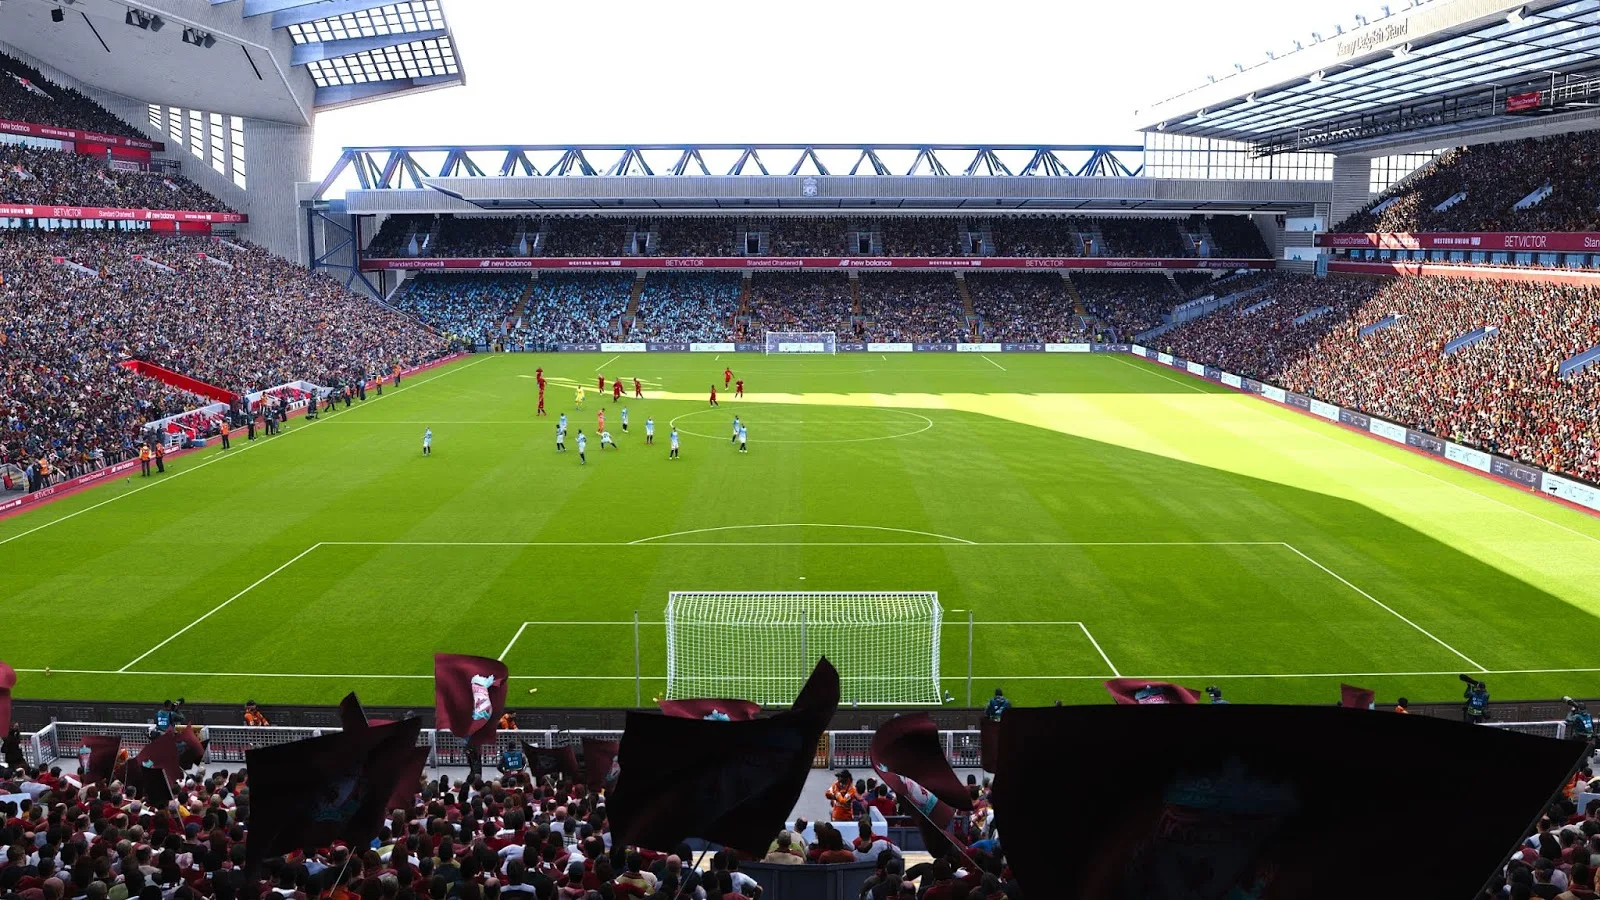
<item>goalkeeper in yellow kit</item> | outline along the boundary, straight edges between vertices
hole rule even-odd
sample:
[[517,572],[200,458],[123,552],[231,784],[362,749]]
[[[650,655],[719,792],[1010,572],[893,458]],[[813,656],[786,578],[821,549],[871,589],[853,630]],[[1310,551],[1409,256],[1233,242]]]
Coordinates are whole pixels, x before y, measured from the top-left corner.
[[575,406],[578,408],[582,408],[584,404],[585,394],[585,388],[582,386],[577,386],[575,394]]

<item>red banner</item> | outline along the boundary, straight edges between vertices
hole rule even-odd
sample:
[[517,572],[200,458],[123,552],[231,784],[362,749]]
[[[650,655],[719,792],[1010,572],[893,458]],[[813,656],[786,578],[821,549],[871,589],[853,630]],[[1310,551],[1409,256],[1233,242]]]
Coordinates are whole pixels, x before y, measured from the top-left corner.
[[73,219],[78,220],[124,220],[162,222],[244,223],[248,221],[247,215],[230,212],[223,212],[113,208],[86,206],[0,204],[0,217]]
[[1540,91],[1533,91],[1524,93],[1514,94],[1507,97],[1505,108],[1507,112],[1517,112],[1537,109],[1541,104],[1542,95]]
[[1386,275],[1450,277],[1486,281],[1534,282],[1548,284],[1564,284],[1578,286],[1600,286],[1600,272],[1537,267],[1524,268],[1467,264],[1429,263],[1410,261],[1337,261],[1329,261],[1328,272],[1338,274]]
[[1600,232],[1571,232],[1549,233],[1523,232],[1491,232],[1469,233],[1440,232],[1436,233],[1324,233],[1316,236],[1316,246],[1339,248],[1414,249],[1529,252],[1600,252]]
[[1162,269],[1212,270],[1219,269],[1273,269],[1276,261],[1268,259],[1151,258],[996,257],[902,258],[870,257],[620,257],[566,257],[518,258],[430,258],[366,259],[360,264],[363,271],[402,270],[549,270],[553,269],[634,270],[752,269],[761,270],[909,270],[1038,269],[1047,270]]
[[0,132],[46,138],[65,141],[88,141],[116,147],[121,147],[160,151],[164,149],[164,143],[141,139],[102,134],[74,129],[5,120],[0,120]]

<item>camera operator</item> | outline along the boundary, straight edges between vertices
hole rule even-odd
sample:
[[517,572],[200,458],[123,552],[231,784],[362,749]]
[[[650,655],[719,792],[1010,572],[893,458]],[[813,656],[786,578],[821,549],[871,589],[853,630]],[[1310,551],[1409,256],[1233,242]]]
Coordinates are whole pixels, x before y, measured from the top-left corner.
[[1485,683],[1462,673],[1458,678],[1468,685],[1464,693],[1465,703],[1463,707],[1463,721],[1472,724],[1482,724],[1488,720],[1488,709],[1489,693]]
[[1585,703],[1567,696],[1563,698],[1569,709],[1565,722],[1567,739],[1586,742],[1589,754],[1593,755],[1595,742],[1594,723]]
[[175,701],[171,700],[165,700],[155,714],[155,722],[154,735],[160,735],[184,723],[186,719],[180,708],[184,705],[184,698],[179,698]]

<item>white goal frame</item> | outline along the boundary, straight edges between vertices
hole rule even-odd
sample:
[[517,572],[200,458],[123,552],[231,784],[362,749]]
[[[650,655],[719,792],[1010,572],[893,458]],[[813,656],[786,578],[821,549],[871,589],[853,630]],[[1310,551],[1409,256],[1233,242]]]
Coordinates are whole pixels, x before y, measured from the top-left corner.
[[832,355],[836,353],[837,337],[836,332],[766,332],[764,353],[769,354],[779,353],[786,354],[823,353]]
[[665,611],[668,699],[712,697],[749,700],[766,705],[790,705],[819,659],[825,655],[840,673],[842,702],[866,705],[938,705],[944,701],[939,662],[943,613],[935,591],[887,592],[722,592],[672,591]]

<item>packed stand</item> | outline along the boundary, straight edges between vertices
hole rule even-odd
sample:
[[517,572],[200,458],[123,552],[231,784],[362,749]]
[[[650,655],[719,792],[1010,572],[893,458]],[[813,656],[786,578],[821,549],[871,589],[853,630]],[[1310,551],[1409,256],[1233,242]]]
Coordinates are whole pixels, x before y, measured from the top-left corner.
[[1255,223],[1246,215],[1217,215],[1208,217],[1194,216],[1190,218],[1190,225],[1197,228],[1203,226],[1213,239],[1212,256],[1230,259],[1271,259],[1272,254]]
[[[387,217],[362,254],[368,258],[393,258],[409,255],[409,239],[420,231],[424,237],[436,217],[417,214],[396,214]],[[429,255],[421,240],[419,240],[419,255]]]
[[863,315],[870,324],[868,340],[879,342],[959,342],[968,340],[968,330],[953,276],[949,274],[905,274],[863,273],[859,285]]
[[738,220],[725,217],[705,217],[701,218],[674,218],[641,222],[639,226],[643,230],[655,225],[657,238],[655,253],[662,256],[699,256],[724,257],[744,255],[742,247],[736,246],[738,235],[744,229]]
[[[145,138],[138,130],[114,115],[82,93],[47,80],[38,70],[8,55],[0,53],[0,119],[74,129],[131,138]],[[23,80],[37,90],[24,85]]]
[[506,340],[508,320],[532,283],[527,274],[458,274],[422,273],[412,278],[390,301],[394,307],[416,317],[445,337],[462,345],[492,345]]
[[984,340],[1008,343],[1047,343],[1081,341],[1088,339],[1088,331],[1066,291],[1065,281],[1058,273],[968,273],[965,279],[976,312],[982,320]]
[[[142,359],[239,393],[302,379],[326,385],[397,365],[416,364],[445,351],[443,340],[416,323],[256,248],[228,249],[203,238],[98,231],[0,234],[0,365],[6,390],[0,396],[3,431],[0,461],[13,462],[57,454],[63,472],[92,461],[116,462],[132,453],[143,422],[176,414],[206,402],[131,373],[117,364],[129,359]],[[164,264],[170,272],[134,259],[137,254]],[[52,262],[54,256],[78,264],[88,271]],[[231,268],[207,261],[201,254],[214,254]]]
[[1006,257],[1047,257],[1088,255],[1082,242],[1085,233],[1093,230],[1093,226],[1086,220],[1077,217],[1053,218],[995,218],[988,223],[995,247],[996,255]]
[[442,221],[437,246],[431,249],[430,255],[444,257],[499,257],[520,255],[517,237],[525,231],[536,234],[537,223],[525,216],[509,217],[497,216],[493,217],[447,217]]
[[[1507,283],[1444,278],[1389,279],[1364,303],[1330,325],[1315,344],[1281,364],[1274,380],[1282,386],[1546,469],[1600,483],[1600,370],[1592,368],[1564,380],[1557,372],[1561,362],[1600,343],[1600,289],[1525,282]],[[1486,326],[1499,331],[1446,356],[1449,342]],[[1397,323],[1361,336],[1358,329],[1393,315]]]
[[904,218],[895,217],[880,220],[883,254],[889,256],[922,257],[948,257],[961,255],[958,246],[958,220],[950,217],[926,217]]
[[[1438,158],[1429,169],[1407,180],[1335,227],[1338,232],[1506,231],[1514,230],[1585,231],[1600,227],[1600,132],[1585,132],[1458,148]],[[1514,205],[1546,184],[1555,189],[1542,201],[1524,210],[1513,210]],[[1466,196],[1443,211],[1434,209],[1462,191]]]
[[650,273],[644,284],[635,321],[629,335],[631,340],[653,342],[718,342],[730,340],[733,327],[733,316],[738,306],[742,280],[738,273],[679,273]]
[[628,233],[632,230],[628,222],[618,218],[587,217],[583,218],[553,218],[544,220],[544,241],[539,255],[549,257],[614,257],[623,255]]
[[831,332],[842,337],[857,334],[853,313],[853,302],[848,273],[825,272],[821,273],[756,273],[751,280],[748,308],[751,318],[749,339],[766,332]]
[[1101,255],[1116,257],[1168,258],[1175,257],[1190,257],[1196,255],[1194,247],[1186,247],[1175,220],[1169,219],[1111,217],[1097,220],[1098,229],[1107,244]]
[[1200,272],[1174,272],[1173,277],[1184,299],[1192,299],[1213,292],[1218,281],[1211,272],[1204,271]]
[[860,248],[846,247],[848,233],[854,229],[848,220],[835,218],[779,217],[764,224],[768,237],[767,256],[837,256],[850,255]]
[[527,301],[523,328],[538,343],[588,343],[614,341],[620,336],[620,318],[628,306],[634,278],[630,273],[546,273],[537,278]]
[[1164,274],[1136,273],[1105,274],[1074,272],[1071,279],[1087,310],[1107,325],[1116,329],[1120,337],[1125,339],[1162,324],[1162,316],[1181,300],[1168,278]]
[[4,185],[0,200],[14,204],[88,205],[109,207],[227,212],[229,208],[184,177],[112,170],[96,157],[54,150],[29,148],[21,145],[0,144],[0,174]]
[[[1191,320],[1163,334],[1159,339],[1162,349],[1180,357],[1204,362],[1234,373],[1276,383],[1287,364],[1312,346],[1336,324],[1345,320],[1375,294],[1381,282],[1372,279],[1342,278],[1316,279],[1310,276],[1280,275],[1272,279],[1271,286],[1209,316]],[[1328,306],[1329,312],[1298,322],[1293,321]]]

